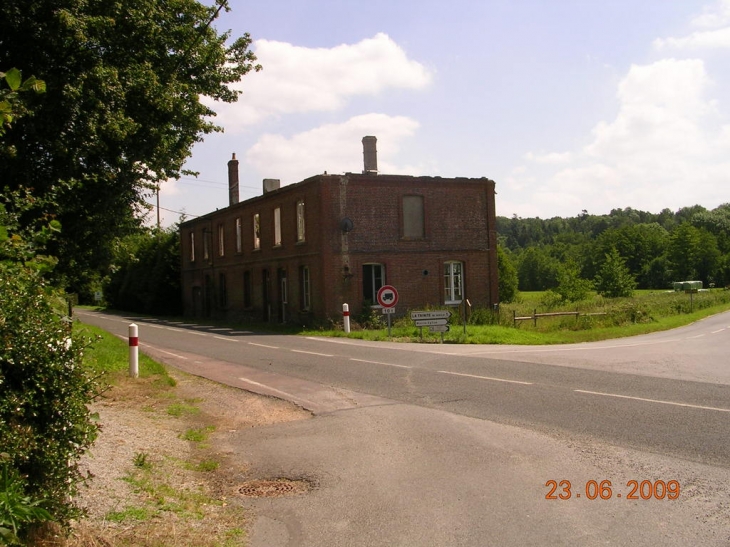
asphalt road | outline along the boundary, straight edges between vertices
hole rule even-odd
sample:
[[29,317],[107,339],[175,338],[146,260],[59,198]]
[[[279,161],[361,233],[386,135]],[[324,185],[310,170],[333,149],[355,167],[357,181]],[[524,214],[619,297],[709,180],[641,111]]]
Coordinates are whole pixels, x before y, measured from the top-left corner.
[[[675,331],[610,342],[556,347],[503,347],[395,344],[256,334],[219,327],[106,315],[79,311],[81,319],[125,337],[130,320],[139,324],[142,349],[189,371],[233,385],[293,400],[327,418],[248,435],[246,442],[257,441],[249,456],[262,469],[304,475],[314,473],[325,486],[315,505],[260,505],[254,545],[438,545],[621,544],[730,545],[730,362],[730,314],[719,315]],[[669,507],[654,500],[603,506],[545,499],[547,481],[572,480],[584,494],[587,480],[613,479],[626,500],[629,480],[684,481],[684,502]],[[431,492],[430,499],[411,491],[406,480],[416,480],[419,488]],[[527,527],[516,517],[526,511],[534,519]],[[364,499],[352,502],[353,480]],[[484,512],[503,514],[498,527]],[[329,517],[342,512],[339,528]],[[344,476],[327,483],[337,468]],[[391,525],[373,527],[374,518]],[[434,514],[435,494],[441,508]],[[616,518],[625,524],[616,529]]]
[[[608,372],[595,365],[590,368],[553,365],[517,360],[519,348],[496,355],[482,348],[445,346],[434,349],[408,345],[392,345],[276,335],[260,335],[224,328],[115,317],[105,319],[102,315],[83,312],[82,318],[124,336],[130,320],[138,322],[143,344],[167,348],[302,379],[338,388],[496,422],[548,432],[554,431],[575,435],[585,435],[618,445],[672,455],[699,462],[730,466],[730,387],[719,374],[715,383],[680,380],[651,375],[651,366],[644,367],[645,374]],[[652,361],[682,362],[681,348],[692,349],[691,340],[714,353],[714,361],[725,371],[730,370],[727,347],[730,339],[730,315],[720,315],[687,328],[688,333],[663,333],[620,343],[583,344],[562,350],[561,359],[586,363],[593,359],[599,362],[626,362],[626,352],[652,351]],[[528,359],[548,355],[555,360],[556,347],[529,350]],[[698,337],[697,329],[709,335],[716,344],[710,344]],[[691,356],[684,358],[686,368],[697,367]],[[668,340],[685,340],[685,345],[673,345]]]

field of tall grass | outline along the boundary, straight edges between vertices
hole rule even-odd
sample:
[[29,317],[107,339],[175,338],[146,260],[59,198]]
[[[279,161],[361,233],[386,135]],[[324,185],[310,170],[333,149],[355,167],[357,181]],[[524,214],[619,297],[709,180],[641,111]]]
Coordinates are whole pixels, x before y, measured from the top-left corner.
[[[516,302],[501,305],[498,312],[478,308],[466,310],[466,322],[464,308],[449,308],[452,313],[449,323],[450,330],[442,336],[438,333],[429,333],[427,328],[416,328],[407,313],[393,320],[389,337],[384,317],[373,312],[365,317],[355,318],[351,334],[346,335],[340,326],[327,330],[306,330],[304,335],[346,336],[359,339],[433,343],[439,342],[485,344],[515,344],[524,345],[572,343],[601,340],[642,334],[679,327],[717,313],[730,310],[730,291],[719,289],[699,292],[691,295],[672,291],[636,291],[633,297],[609,299],[594,294],[587,299],[576,303],[559,303],[550,292],[521,292]],[[573,314],[532,318],[535,314],[556,313],[573,312]],[[516,317],[530,317],[530,319],[514,321]]]

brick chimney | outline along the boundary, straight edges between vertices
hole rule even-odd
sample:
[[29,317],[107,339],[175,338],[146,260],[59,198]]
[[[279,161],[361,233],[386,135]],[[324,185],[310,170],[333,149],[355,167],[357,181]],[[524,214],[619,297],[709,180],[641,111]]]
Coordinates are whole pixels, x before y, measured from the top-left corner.
[[228,173],[229,195],[229,206],[239,203],[239,176],[238,167],[239,163],[236,157],[235,153],[233,153],[232,158],[228,163]]
[[364,163],[364,167],[363,174],[368,174],[377,175],[378,170],[377,165],[377,151],[376,146],[377,138],[374,136],[365,136],[362,140],[363,145]]

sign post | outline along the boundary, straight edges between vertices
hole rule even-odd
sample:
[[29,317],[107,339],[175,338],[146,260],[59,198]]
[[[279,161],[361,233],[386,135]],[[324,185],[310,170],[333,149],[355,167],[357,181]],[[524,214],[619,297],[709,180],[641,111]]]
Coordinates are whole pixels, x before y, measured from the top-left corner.
[[422,328],[425,326],[429,327],[429,332],[437,332],[441,333],[441,339],[443,343],[443,333],[449,331],[448,321],[451,315],[451,312],[447,310],[435,310],[431,311],[413,311],[409,314],[411,319],[420,330],[422,339]]
[[388,334],[389,338],[391,335],[391,317],[395,311],[395,306],[398,301],[398,293],[394,286],[388,285],[383,285],[378,291],[376,296],[378,303],[383,309],[383,313],[387,314]]

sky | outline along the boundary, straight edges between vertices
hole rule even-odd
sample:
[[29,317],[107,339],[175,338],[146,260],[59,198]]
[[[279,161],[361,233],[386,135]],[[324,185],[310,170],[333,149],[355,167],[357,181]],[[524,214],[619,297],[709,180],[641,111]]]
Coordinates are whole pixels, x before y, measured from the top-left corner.
[[220,15],[213,25],[220,31],[231,30],[233,37],[249,32],[262,71],[246,75],[235,87],[243,91],[237,103],[229,105],[203,99],[218,114],[213,120],[225,129],[196,145],[185,167],[200,174],[163,183],[160,192],[161,217],[165,226],[178,221],[182,211],[190,218],[228,206],[227,163],[235,152],[239,163],[241,201],[261,195],[263,178],[280,178],[282,186],[319,174],[363,171],[362,136],[376,135],[379,173],[456,177],[486,177],[496,182],[498,215],[547,218],[609,213],[612,209],[629,207],[654,213],[698,204],[711,209],[730,200],[730,1],[660,0],[406,0],[268,0],[264,2],[229,0],[231,11]]

